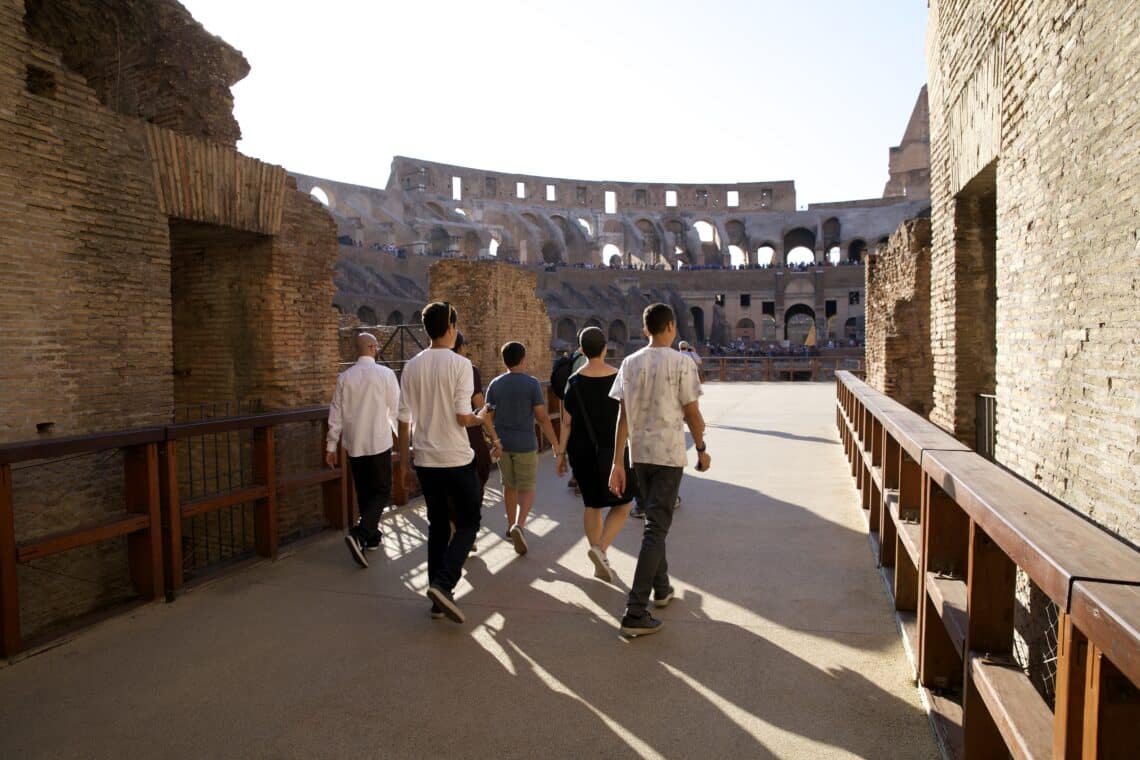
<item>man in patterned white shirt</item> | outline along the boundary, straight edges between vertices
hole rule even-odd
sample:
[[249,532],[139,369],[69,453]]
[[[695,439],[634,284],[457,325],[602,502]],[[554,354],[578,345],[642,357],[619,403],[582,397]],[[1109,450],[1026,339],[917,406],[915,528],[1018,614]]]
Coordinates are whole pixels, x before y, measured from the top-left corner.
[[629,637],[656,633],[663,624],[649,613],[650,591],[654,607],[664,607],[674,598],[674,590],[669,581],[666,541],[686,460],[683,424],[688,425],[696,450],[698,472],[707,470],[711,462],[704,440],[705,427],[698,400],[702,392],[696,366],[690,359],[671,347],[678,333],[674,312],[667,304],[654,303],[643,311],[644,331],[651,344],[626,358],[622,363],[609,395],[621,404],[615,437],[614,460],[609,480],[610,491],[621,494],[625,489],[625,473],[622,458],[628,438],[632,463],[644,504],[645,524],[640,552],[624,615],[621,621],[621,633]]
[[349,530],[345,540],[353,560],[363,568],[369,567],[363,550],[377,551],[381,544],[381,533],[378,527],[379,518],[390,497],[392,477],[391,456],[399,403],[399,385],[394,371],[376,361],[378,341],[371,333],[361,333],[356,338],[358,361],[339,375],[330,407],[325,461],[329,467],[337,466],[337,444],[341,442],[346,450],[359,505],[360,522]]

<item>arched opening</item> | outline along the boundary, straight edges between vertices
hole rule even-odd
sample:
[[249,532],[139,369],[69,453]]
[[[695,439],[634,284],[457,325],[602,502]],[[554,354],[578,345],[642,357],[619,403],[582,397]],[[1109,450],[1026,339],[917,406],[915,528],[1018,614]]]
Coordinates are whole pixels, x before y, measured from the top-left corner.
[[604,331],[604,326],[602,322],[597,318],[591,317],[585,323],[584,327],[596,327]]
[[498,240],[493,237],[489,242],[488,248],[488,252],[491,257],[497,257],[500,244]]
[[549,240],[543,243],[541,250],[543,261],[548,264],[556,264],[562,262],[562,257],[561,248],[557,242]]
[[865,252],[867,246],[865,241],[861,239],[855,239],[849,244],[848,248],[847,261],[849,262],[856,263],[860,261],[863,253]]
[[432,228],[429,239],[428,247],[429,251],[432,255],[440,256],[447,251],[451,240],[451,236],[445,228],[438,226]]
[[785,325],[784,336],[791,344],[803,345],[815,323],[815,313],[812,308],[804,304],[794,304],[786,310],[784,321]]
[[756,254],[757,264],[762,267],[770,267],[774,262],[775,249],[771,244],[766,244],[758,247]]
[[747,246],[746,229],[744,223],[736,219],[725,222],[725,228],[728,241],[730,245],[735,245],[743,248]]
[[729,262],[732,267],[737,268],[745,266],[747,263],[747,258],[743,249],[736,245],[730,245],[728,249],[729,253]]
[[[795,264],[814,263],[814,253],[816,237],[813,231],[806,228],[800,227],[789,230],[784,237],[785,265],[791,266]],[[801,247],[808,250],[808,261],[804,262],[802,252],[798,251]],[[793,252],[797,254],[797,259],[793,263],[792,256]]]
[[330,207],[330,201],[326,192],[319,187],[313,187],[309,195],[326,207]]
[[622,320],[614,320],[610,325],[608,333],[608,340],[622,347],[628,340],[628,328]]
[[641,219],[636,222],[636,226],[640,234],[643,243],[644,259],[656,265],[661,253],[660,240],[656,227],[650,220],[645,219]]
[[853,340],[857,338],[858,331],[857,328],[857,319],[854,317],[850,317],[845,322],[844,337],[848,340]]
[[577,346],[577,327],[575,322],[568,318],[562,318],[557,324],[555,332],[556,339],[563,341],[572,346]]
[[369,325],[369,326],[378,324],[376,312],[370,306],[360,306],[357,311],[357,317],[362,325]]
[[738,339],[750,342],[755,339],[755,323],[749,318],[743,318],[736,324],[735,337]]
[[764,315],[761,320],[761,340],[771,342],[777,340],[777,326],[775,318],[770,315]]
[[394,310],[387,316],[386,325],[393,326],[405,324],[403,314],[398,310]]
[[702,308],[698,307],[691,307],[690,312],[692,319],[697,341],[703,343],[706,339],[705,334],[704,313]]
[[602,260],[606,262],[612,267],[620,267],[622,263],[622,257],[621,252],[617,245],[611,243],[605,245],[602,250]]
[[702,243],[713,243],[719,250],[720,246],[719,234],[714,225],[706,221],[702,220],[694,223],[694,226]]
[[467,231],[463,237],[462,250],[464,258],[474,259],[478,257],[480,245],[479,235],[474,231]]
[[838,246],[841,238],[841,228],[839,220],[835,217],[831,217],[823,222],[822,226],[823,246],[826,249]]
[[786,263],[788,267],[805,266],[809,266],[814,263],[815,259],[813,250],[803,246],[797,246],[788,251],[786,259]]
[[826,256],[827,262],[834,266],[840,262],[841,256],[841,251],[840,246],[836,245],[828,249]]

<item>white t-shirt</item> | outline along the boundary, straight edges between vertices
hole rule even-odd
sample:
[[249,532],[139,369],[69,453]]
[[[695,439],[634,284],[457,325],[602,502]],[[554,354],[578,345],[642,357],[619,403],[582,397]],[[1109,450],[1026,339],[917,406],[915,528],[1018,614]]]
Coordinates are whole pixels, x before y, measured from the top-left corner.
[[637,463],[684,467],[686,463],[685,455],[683,406],[696,400],[703,394],[695,362],[670,347],[647,346],[624,359],[609,394],[613,399],[624,400],[630,437],[631,461]]
[[336,451],[338,440],[342,442],[350,458],[381,454],[393,447],[392,430],[395,426],[399,399],[399,386],[394,372],[386,366],[378,364],[372,356],[361,356],[354,365],[339,375],[330,407],[326,451]]
[[456,414],[472,414],[471,399],[474,392],[472,363],[450,349],[430,348],[422,351],[407,362],[402,373],[399,412],[399,421],[411,424],[413,428],[412,439],[414,462],[417,466],[443,468],[465,466],[475,457],[466,431],[455,419]]

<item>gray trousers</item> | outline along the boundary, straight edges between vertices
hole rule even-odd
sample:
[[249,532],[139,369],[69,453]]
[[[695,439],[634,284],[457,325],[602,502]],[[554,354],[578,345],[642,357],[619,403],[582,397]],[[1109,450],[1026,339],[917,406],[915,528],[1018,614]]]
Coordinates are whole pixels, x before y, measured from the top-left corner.
[[642,541],[635,572],[627,603],[626,616],[639,617],[646,611],[652,590],[664,595],[670,587],[666,554],[666,538],[671,525],[676,499],[684,468],[634,462],[633,468],[638,480],[645,516],[645,522]]

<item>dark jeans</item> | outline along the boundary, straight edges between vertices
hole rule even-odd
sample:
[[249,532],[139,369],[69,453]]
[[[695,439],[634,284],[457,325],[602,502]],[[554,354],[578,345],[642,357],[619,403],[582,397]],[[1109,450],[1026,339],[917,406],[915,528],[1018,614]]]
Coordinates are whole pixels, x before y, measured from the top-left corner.
[[[463,565],[475,540],[481,519],[481,490],[474,460],[468,465],[450,468],[415,467],[426,503],[429,523],[428,546],[428,583],[451,592],[459,581]],[[450,519],[455,521],[455,535],[450,534]],[[449,515],[449,506],[454,509]]]
[[378,526],[380,515],[388,503],[391,492],[392,480],[391,449],[380,454],[358,457],[348,457],[353,479],[360,515],[360,523],[350,531],[363,542],[373,542],[379,539],[381,535]]
[[646,611],[652,590],[664,594],[670,587],[666,554],[666,538],[671,525],[676,498],[683,473],[683,468],[634,462],[633,469],[637,477],[645,515],[645,521],[642,542],[627,604],[626,614],[632,617],[639,617]]

